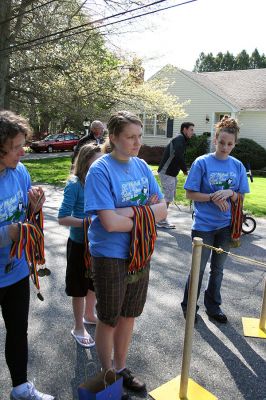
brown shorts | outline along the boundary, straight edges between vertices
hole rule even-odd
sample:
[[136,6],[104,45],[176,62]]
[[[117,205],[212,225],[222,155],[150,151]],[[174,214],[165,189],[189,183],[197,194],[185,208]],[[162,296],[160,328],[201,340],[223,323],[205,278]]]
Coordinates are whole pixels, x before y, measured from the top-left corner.
[[141,275],[140,279],[133,283],[128,283],[128,260],[114,258],[96,257],[92,257],[92,276],[97,302],[96,307],[98,319],[104,323],[113,327],[115,327],[120,316],[127,317],[138,317],[142,312],[146,301],[149,278],[149,271],[150,267],[149,262],[144,271]]

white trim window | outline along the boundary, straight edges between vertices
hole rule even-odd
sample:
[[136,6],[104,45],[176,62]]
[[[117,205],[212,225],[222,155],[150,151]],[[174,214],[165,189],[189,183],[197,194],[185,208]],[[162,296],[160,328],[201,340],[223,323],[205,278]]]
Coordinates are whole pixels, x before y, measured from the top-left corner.
[[217,123],[222,120],[222,118],[226,115],[230,117],[231,117],[231,112],[216,112],[215,115],[215,123]]
[[143,123],[143,135],[146,136],[153,136],[166,137],[167,129],[167,116],[163,114],[152,114],[144,113],[139,117],[142,119]]

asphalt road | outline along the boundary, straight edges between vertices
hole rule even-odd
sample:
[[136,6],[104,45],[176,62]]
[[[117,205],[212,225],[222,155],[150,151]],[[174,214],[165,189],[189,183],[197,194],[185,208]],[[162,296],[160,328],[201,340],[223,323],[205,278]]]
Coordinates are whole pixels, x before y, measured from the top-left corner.
[[[242,316],[259,318],[266,275],[266,268],[255,264],[248,264],[230,257],[226,263],[222,293],[223,297],[223,308],[230,321],[225,325],[219,325],[210,321],[204,311],[201,294],[199,317],[194,334],[190,373],[191,378],[221,400],[266,400],[266,340],[262,339],[244,337],[241,320]],[[41,279],[41,288],[45,299],[43,303],[37,299],[32,286],[32,293],[29,326],[29,369],[28,378],[34,381],[39,390],[54,394],[58,400],[77,400],[77,386],[84,381],[86,376],[92,376],[99,367],[95,348],[86,350],[78,346],[70,334],[72,323],[71,301],[64,293],[65,261],[65,251],[68,229],[57,224],[57,212],[62,196],[62,189],[46,186],[47,200],[44,209],[47,266],[52,270],[52,275]],[[191,215],[185,210],[181,211],[172,205],[169,212],[171,221],[176,223],[178,229],[170,231],[159,231],[155,250],[152,261],[152,269],[148,297],[144,312],[141,317],[137,319],[128,358],[128,367],[138,374],[147,384],[148,391],[152,390],[180,374],[185,325],[180,306],[184,287],[191,263],[191,244],[190,237]],[[233,249],[235,253],[266,262],[266,219],[257,219],[257,230],[251,235],[243,236],[241,248]],[[0,325],[0,400],[8,400],[11,382],[4,358],[4,326],[1,318]],[[95,327],[88,327],[89,332],[94,336]],[[133,395],[132,400],[141,398]],[[149,398],[148,394],[140,397]]]
[[67,157],[71,157],[73,153],[71,150],[71,152],[67,151],[59,151],[57,152],[49,153],[45,152],[37,153],[33,152],[29,153],[25,153],[25,156],[21,158],[22,161],[25,160],[39,159],[50,158]]

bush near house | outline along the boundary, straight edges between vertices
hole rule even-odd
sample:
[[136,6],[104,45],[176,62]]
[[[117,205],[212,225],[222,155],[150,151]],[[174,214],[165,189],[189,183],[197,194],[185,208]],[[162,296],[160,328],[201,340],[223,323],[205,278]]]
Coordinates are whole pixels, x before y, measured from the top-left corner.
[[251,139],[243,138],[239,140],[231,154],[233,156],[238,159],[246,166],[250,164],[252,170],[259,170],[266,167],[266,150],[260,145]]
[[145,160],[148,164],[152,164],[159,165],[161,159],[164,151],[165,146],[154,146],[142,145],[138,155],[138,157]]
[[196,158],[202,155],[207,153],[209,149],[208,137],[207,133],[202,135],[196,136],[195,135],[189,140],[188,145],[186,151],[185,159],[187,165],[191,165]]
[[[207,153],[208,149],[208,135],[203,134],[199,136],[193,136],[188,143],[185,157],[187,165],[191,165],[194,160],[199,156]],[[141,148],[138,156],[143,159],[149,164],[159,165],[161,159],[165,148],[164,146],[151,146],[143,145]]]

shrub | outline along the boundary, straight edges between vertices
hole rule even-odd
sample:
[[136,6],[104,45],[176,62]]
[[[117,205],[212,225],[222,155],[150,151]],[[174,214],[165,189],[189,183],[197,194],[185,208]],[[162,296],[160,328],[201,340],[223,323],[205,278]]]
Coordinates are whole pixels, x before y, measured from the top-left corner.
[[161,159],[164,151],[164,146],[152,146],[142,145],[138,155],[138,157],[145,160],[148,164],[152,164],[159,165]]
[[187,164],[191,165],[196,158],[208,152],[209,145],[208,140],[208,135],[204,134],[199,136],[194,136],[190,139],[187,147],[185,159]]
[[[194,136],[189,140],[186,152],[185,160],[188,165],[191,165],[194,160],[199,156],[207,153],[208,149],[208,135],[204,134],[200,136]],[[165,148],[164,146],[152,146],[142,145],[138,156],[146,161],[147,163],[152,164],[159,165]]]
[[257,170],[261,169],[266,166],[266,150],[260,145],[251,139],[243,138],[239,140],[231,154],[233,156],[238,159],[246,166],[250,164],[252,170]]

